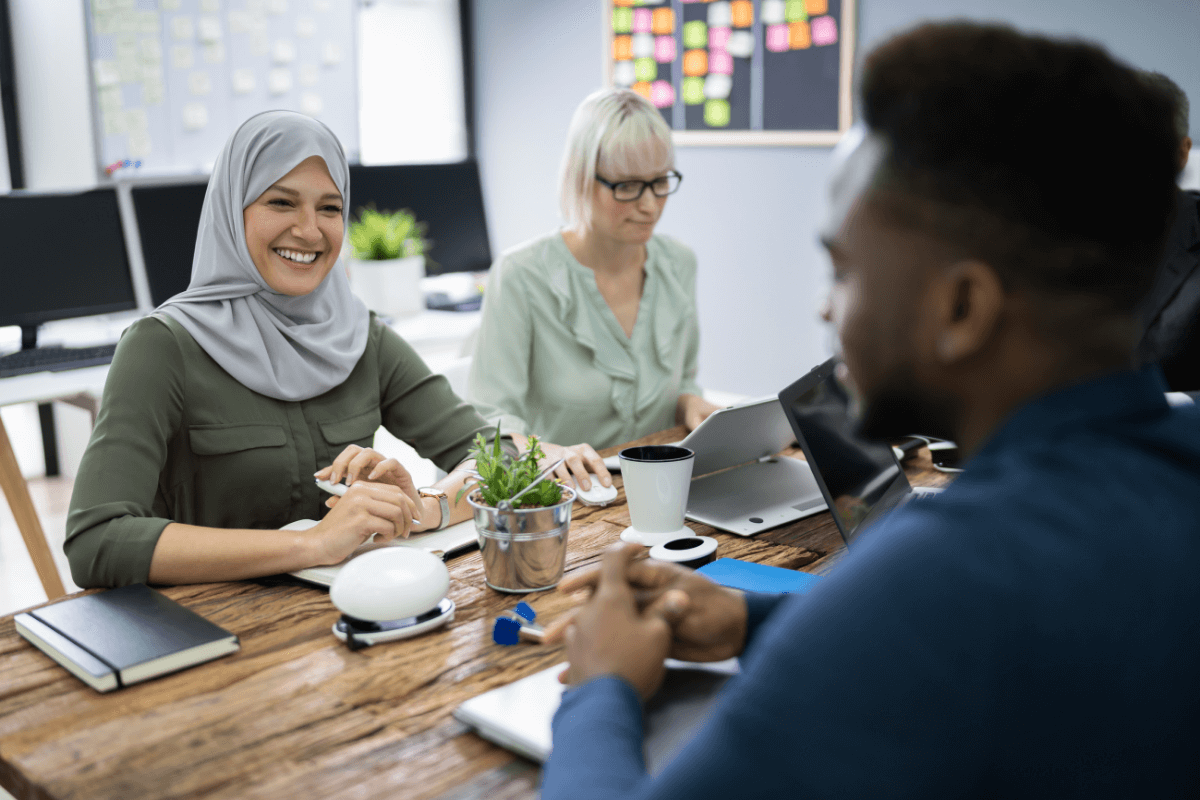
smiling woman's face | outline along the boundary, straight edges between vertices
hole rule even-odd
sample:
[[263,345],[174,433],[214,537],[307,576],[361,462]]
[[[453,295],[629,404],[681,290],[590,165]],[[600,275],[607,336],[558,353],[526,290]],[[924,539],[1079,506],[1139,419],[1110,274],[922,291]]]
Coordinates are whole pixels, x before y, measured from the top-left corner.
[[243,210],[247,249],[258,271],[270,288],[283,294],[297,296],[309,294],[319,286],[337,261],[344,236],[343,199],[320,156],[311,156],[277,181]]

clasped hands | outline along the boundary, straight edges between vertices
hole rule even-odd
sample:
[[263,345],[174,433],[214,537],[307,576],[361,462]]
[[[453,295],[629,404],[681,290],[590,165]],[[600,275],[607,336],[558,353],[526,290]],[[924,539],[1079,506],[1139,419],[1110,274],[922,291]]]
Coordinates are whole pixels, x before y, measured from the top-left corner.
[[591,596],[585,603],[547,626],[545,640],[548,645],[565,641],[569,665],[559,677],[562,682],[574,685],[609,674],[626,680],[645,701],[659,689],[665,675],[665,658],[703,662],[720,661],[739,655],[744,647],[747,629],[747,609],[744,594],[719,585],[688,568],[644,558],[645,547],[624,543],[605,552],[599,567],[570,576],[561,582],[559,588],[569,593],[591,588]]

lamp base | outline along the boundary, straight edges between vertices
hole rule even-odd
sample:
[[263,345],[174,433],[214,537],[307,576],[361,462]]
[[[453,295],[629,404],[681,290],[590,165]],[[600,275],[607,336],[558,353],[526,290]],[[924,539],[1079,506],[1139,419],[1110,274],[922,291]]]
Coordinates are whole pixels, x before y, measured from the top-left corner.
[[622,531],[620,538],[624,541],[651,547],[676,539],[696,535],[691,529],[685,526],[675,531],[660,533],[647,533],[636,530],[632,525]]
[[359,620],[343,615],[332,627],[333,634],[339,639],[346,642],[353,651],[379,643],[412,637],[436,628],[453,620],[456,608],[454,602],[448,598],[444,598],[434,608],[418,616],[396,620],[375,622]]

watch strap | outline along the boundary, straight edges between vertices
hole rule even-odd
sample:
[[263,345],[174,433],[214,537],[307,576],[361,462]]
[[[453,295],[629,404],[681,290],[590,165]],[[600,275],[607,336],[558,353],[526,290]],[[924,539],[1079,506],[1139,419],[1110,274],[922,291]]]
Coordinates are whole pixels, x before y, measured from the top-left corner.
[[437,498],[441,514],[439,525],[437,527],[429,530],[440,531],[447,527],[450,514],[449,503],[447,494],[443,490],[432,488],[418,488],[419,496]]

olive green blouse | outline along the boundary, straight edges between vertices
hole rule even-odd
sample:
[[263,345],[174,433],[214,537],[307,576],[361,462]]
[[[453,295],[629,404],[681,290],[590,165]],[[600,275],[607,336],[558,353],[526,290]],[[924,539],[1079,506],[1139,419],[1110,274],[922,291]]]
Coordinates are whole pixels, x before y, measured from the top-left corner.
[[495,435],[474,408],[456,396],[443,376],[431,373],[418,354],[384,323],[371,316],[368,346],[344,383],[313,399],[297,402],[277,401],[246,388],[217,365],[176,320],[159,313],[135,322],[123,335],[110,368],[97,421],[74,484],[65,547],[74,580],[81,587],[110,587],[145,581],[159,536],[170,521],[211,527],[265,529],[278,528],[297,519],[322,517],[326,495],[314,485],[313,472],[326,466],[351,443],[369,447],[381,425],[447,472],[464,459],[476,434]]

